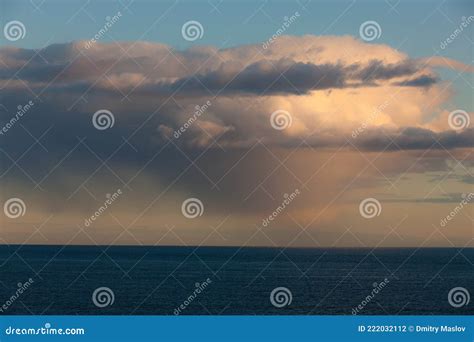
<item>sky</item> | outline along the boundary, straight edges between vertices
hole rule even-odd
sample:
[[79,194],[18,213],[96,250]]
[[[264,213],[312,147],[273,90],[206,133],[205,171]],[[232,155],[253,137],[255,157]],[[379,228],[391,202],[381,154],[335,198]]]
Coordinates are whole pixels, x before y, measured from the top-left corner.
[[473,79],[474,6],[471,1],[120,1],[1,1],[0,6],[0,182],[2,207],[0,241],[5,244],[180,245],[318,247],[473,247],[474,156]]

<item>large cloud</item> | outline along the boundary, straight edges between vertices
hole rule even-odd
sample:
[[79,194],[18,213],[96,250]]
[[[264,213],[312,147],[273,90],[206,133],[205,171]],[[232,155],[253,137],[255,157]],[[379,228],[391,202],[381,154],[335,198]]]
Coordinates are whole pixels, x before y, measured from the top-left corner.
[[[454,89],[432,69],[442,64],[439,59],[414,59],[388,46],[365,43],[351,37],[281,37],[266,49],[254,44],[221,50],[211,47],[195,47],[181,52],[157,43],[97,43],[88,50],[83,42],[52,45],[41,50],[18,49],[9,47],[0,49],[1,118],[4,126],[14,116],[18,106],[34,100],[34,105],[1,136],[0,164],[4,198],[21,197],[28,205],[28,214],[23,221],[8,220],[2,239],[23,244],[27,235],[36,233],[29,223],[47,222],[41,230],[50,240],[41,242],[69,243],[88,216],[100,206],[107,194],[121,188],[124,194],[110,212],[73,243],[91,243],[89,236],[99,243],[116,243],[124,225],[146,243],[180,244],[183,240],[166,240],[175,233],[188,243],[200,244],[215,226],[228,240],[223,242],[217,234],[205,242],[212,244],[268,244],[265,236],[249,240],[258,224],[280,204],[285,195],[298,188],[302,194],[267,232],[276,241],[286,246],[300,230],[295,225],[295,220],[325,245],[334,245],[346,228],[354,224],[366,237],[389,234],[388,226],[376,221],[369,223],[359,215],[358,206],[362,198],[375,195],[383,204],[384,221],[395,226],[408,211],[411,220],[400,227],[408,237],[415,233],[415,241],[423,242],[439,219],[432,212],[449,212],[450,207],[433,207],[430,198],[443,198],[443,192],[462,193],[471,182],[473,127],[454,132],[448,125]],[[187,197],[198,197],[205,205],[205,216],[195,221],[184,218],[179,209]],[[100,109],[111,110],[115,120],[114,126],[104,131],[97,130],[92,123],[93,114]],[[445,234],[462,242],[471,232],[471,222],[460,216],[461,223]],[[278,131],[271,124],[272,112],[287,111],[292,125]],[[423,205],[407,208],[406,201],[419,203],[419,198],[427,198]],[[470,71],[460,64],[447,63],[461,71]],[[125,234],[122,243],[137,243]],[[302,235],[301,245],[314,244]]]
[[[259,45],[249,45],[220,50],[213,47],[195,47],[180,52],[164,44],[140,42],[88,45],[84,42],[52,45],[40,50],[32,50],[7,47],[0,49],[0,84],[2,88],[2,103],[8,110],[2,116],[6,122],[12,114],[11,109],[38,95],[37,117],[41,115],[43,121],[66,127],[77,136],[87,135],[92,114],[99,109],[107,109],[115,113],[115,133],[126,137],[146,119],[146,126],[139,142],[144,148],[173,138],[176,145],[202,149],[217,141],[221,146],[248,147],[262,140],[268,145],[293,146],[304,144],[314,147],[334,147],[345,145],[361,149],[399,149],[452,148],[473,146],[471,130],[455,134],[449,127],[446,107],[452,93],[449,83],[442,80],[431,67],[447,63],[461,70],[462,63],[437,58],[414,59],[386,45],[367,44],[352,37],[316,36],[293,37],[285,36],[278,39],[265,50]],[[276,130],[272,124],[273,112],[280,113],[281,120],[288,120],[286,129]]]

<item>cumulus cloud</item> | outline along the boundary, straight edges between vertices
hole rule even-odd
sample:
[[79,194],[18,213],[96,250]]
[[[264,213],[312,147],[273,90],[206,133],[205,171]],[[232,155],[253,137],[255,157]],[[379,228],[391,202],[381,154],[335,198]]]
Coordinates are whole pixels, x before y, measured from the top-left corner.
[[[377,82],[402,78],[399,84],[424,70],[423,64],[400,55],[392,52],[392,59],[377,54],[378,49],[349,38],[336,38],[330,43],[315,37],[283,37],[275,46],[264,52],[256,46],[244,46],[232,49],[218,50],[211,48],[194,48],[184,51],[176,51],[162,44],[134,43],[95,44],[91,49],[86,49],[83,42],[53,45],[37,51],[23,49],[5,48],[0,51],[4,65],[0,71],[0,77],[4,81],[14,77],[29,83],[30,87],[43,87],[54,80],[55,87],[64,86],[74,89],[73,85],[83,85],[75,90],[80,91],[97,83],[98,88],[132,90],[137,93],[152,93],[157,96],[168,96],[179,91],[180,96],[195,96],[220,93],[231,94],[252,94],[257,96],[267,94],[306,94],[313,90],[362,86],[374,86],[383,85]],[[360,49],[369,49],[365,57],[329,59],[326,55],[325,50],[336,48],[340,39]],[[289,55],[282,54],[281,50],[285,51],[292,46],[296,46]],[[106,81],[96,78],[106,74]],[[420,88],[431,84],[419,84]]]
[[[1,118],[4,124],[10,121],[19,106],[33,99],[34,107],[1,136],[0,163],[4,196],[21,197],[28,205],[29,219],[44,223],[53,212],[55,217],[47,224],[52,242],[68,243],[76,227],[98,207],[108,193],[122,189],[124,194],[111,210],[114,217],[105,215],[89,233],[98,242],[115,243],[116,218],[126,226],[147,230],[142,239],[148,243],[162,240],[171,225],[189,243],[201,244],[207,225],[220,226],[230,234],[229,241],[207,241],[214,244],[239,243],[262,245],[269,241],[247,241],[255,226],[278,206],[285,194],[300,188],[301,195],[273,227],[285,246],[296,222],[320,234],[321,228],[336,237],[322,242],[332,246],[343,228],[359,221],[362,232],[380,232],[381,224],[369,225],[357,211],[360,199],[372,194],[384,203],[384,220],[395,223],[409,210],[411,220],[404,229],[411,234],[413,226],[420,227],[420,243],[429,235],[426,217],[433,217],[433,207],[409,208],[403,203],[421,198],[442,198],[442,192],[430,193],[441,177],[449,182],[449,192],[461,193],[473,181],[469,172],[473,165],[474,127],[471,112],[471,125],[455,132],[449,125],[450,102],[455,90],[433,69],[447,66],[445,59],[415,59],[387,45],[368,44],[352,37],[304,36],[300,37],[280,37],[265,50],[259,45],[248,45],[227,49],[198,46],[180,52],[164,44],[141,42],[97,43],[88,49],[83,42],[52,45],[40,50],[5,47],[0,49]],[[182,200],[197,196],[204,204],[206,214],[198,221],[187,220],[180,212]],[[102,108],[113,113],[115,124],[109,129],[99,132],[92,123],[93,114]],[[8,241],[23,242],[22,227],[9,224]],[[271,120],[275,113],[287,115],[283,129],[276,129]],[[450,66],[459,71],[470,72],[461,63],[448,60]],[[445,161],[450,158],[460,170],[456,170]],[[467,222],[459,227],[469,232],[471,226]],[[80,243],[89,243],[88,237],[81,237]],[[395,197],[391,184],[398,190]]]
[[[296,146],[303,143],[316,147],[332,147],[347,145],[347,138],[352,140],[351,146],[362,149],[424,149],[438,142],[446,148],[473,146],[469,132],[450,132],[444,108],[452,93],[449,83],[443,81],[432,68],[447,64],[460,69],[463,63],[436,58],[414,59],[386,45],[367,44],[352,37],[318,36],[289,37],[284,35],[264,50],[258,45],[247,45],[226,49],[210,47],[194,47],[180,52],[164,44],[142,42],[98,43],[87,49],[84,42],[52,45],[40,50],[21,49],[9,47],[0,49],[0,82],[5,104],[14,109],[24,98],[39,95],[41,116],[53,118],[56,125],[72,125],[76,136],[86,136],[90,117],[97,109],[106,108],[116,115],[116,134],[129,135],[135,126],[146,119],[146,135],[140,137],[140,144],[147,146],[163,143],[172,138],[183,125],[187,126],[174,144],[195,148],[205,148],[217,142],[221,147],[249,147],[259,141],[278,146]],[[288,113],[290,122],[284,130],[276,130],[272,125],[272,115],[276,110]],[[211,101],[213,105],[191,123],[196,106]]]

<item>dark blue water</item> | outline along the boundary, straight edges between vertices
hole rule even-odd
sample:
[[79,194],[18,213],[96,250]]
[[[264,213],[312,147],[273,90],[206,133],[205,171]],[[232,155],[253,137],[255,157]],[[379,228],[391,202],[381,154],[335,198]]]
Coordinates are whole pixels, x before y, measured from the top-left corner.
[[[387,278],[388,282],[359,312],[364,315],[383,314],[474,314],[473,298],[469,304],[459,308],[452,307],[448,301],[448,291],[455,287],[464,287],[474,294],[474,249],[322,249],[235,248],[191,247],[127,247],[39,246],[0,246],[0,306],[18,290],[18,282],[23,284],[31,277],[35,282],[7,307],[2,314],[136,314],[145,315],[158,314],[171,315],[196,289],[196,283],[201,284],[209,278],[212,282],[181,310],[181,314],[215,315],[224,314],[342,314],[349,315],[378,285]],[[275,308],[270,301],[270,292],[277,287],[286,287],[292,292],[292,303],[282,308]],[[92,294],[97,287],[109,287],[114,293],[114,303],[102,309],[93,304]]]

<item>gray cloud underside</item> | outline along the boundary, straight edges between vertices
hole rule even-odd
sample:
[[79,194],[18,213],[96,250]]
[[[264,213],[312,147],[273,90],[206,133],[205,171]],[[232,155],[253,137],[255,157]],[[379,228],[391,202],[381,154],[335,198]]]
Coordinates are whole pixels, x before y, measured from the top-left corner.
[[[391,129],[375,128],[367,129],[354,140],[348,132],[332,128],[287,135],[272,128],[268,119],[274,108],[258,108],[253,112],[246,109],[248,103],[241,104],[238,95],[279,95],[283,99],[295,94],[305,94],[313,90],[368,86],[373,87],[380,83],[425,88],[437,82],[437,77],[426,72],[416,60],[406,59],[398,63],[385,63],[380,60],[372,60],[366,63],[316,63],[297,62],[290,58],[262,59],[246,63],[249,58],[249,47],[230,51],[204,48],[176,52],[161,44],[149,44],[129,52],[130,56],[119,55],[109,45],[98,46],[100,52],[78,51],[78,44],[53,44],[40,51],[40,57],[35,50],[6,48],[0,48],[0,79],[2,79],[2,105],[7,109],[0,112],[3,125],[11,119],[17,106],[28,102],[33,96],[24,84],[37,93],[42,92],[32,111],[22,118],[21,124],[39,134],[52,125],[54,129],[49,135],[54,142],[50,146],[51,151],[59,156],[77,143],[77,137],[88,137],[88,141],[97,142],[95,149],[102,156],[106,156],[115,138],[119,141],[135,132],[132,141],[139,152],[119,157],[124,161],[131,159],[143,160],[170,140],[181,148],[200,150],[208,147],[216,148],[215,142],[227,148],[248,148],[260,140],[269,146],[285,147],[304,146],[330,148],[344,146],[365,150],[385,150],[448,149],[474,146],[473,130],[437,132],[414,127]],[[219,96],[213,100],[212,108],[178,139],[174,140],[172,134],[162,134],[166,130],[172,133],[186,122],[193,113],[195,104],[203,105],[211,94],[231,95],[231,104]],[[1,138],[4,149],[13,155],[20,155],[31,142],[31,138],[17,125]],[[100,133],[91,124],[92,113],[101,108],[110,108],[115,114],[114,128]],[[176,92],[181,96],[181,103],[165,102],[158,97]],[[132,102],[127,101],[108,81],[126,93],[133,88]],[[218,52],[230,54],[225,61],[213,56]],[[86,101],[79,101],[82,94],[89,89]],[[107,72],[107,78],[97,82],[102,72]],[[201,128],[203,122],[208,125]]]
[[410,127],[398,130],[394,132],[379,130],[373,130],[368,132],[360,138],[361,141],[356,143],[357,146],[365,150],[405,150],[428,149],[445,149],[474,147],[474,128],[467,129],[461,132],[450,131],[438,132],[434,132],[426,129]]
[[[418,71],[415,63],[409,61],[394,65],[382,65],[381,61],[374,61],[364,67],[356,64],[348,66],[337,64],[318,64],[295,62],[283,59],[276,61],[262,61],[250,65],[241,71],[237,70],[226,70],[225,66],[209,73],[195,75],[183,78],[169,84],[154,84],[142,89],[151,93],[164,93],[169,94],[176,92],[188,94],[203,95],[207,90],[211,94],[229,94],[238,93],[259,95],[264,93],[268,95],[275,94],[306,94],[313,90],[321,90],[335,88],[345,88],[367,86],[377,86],[377,81],[409,76]],[[427,87],[437,82],[436,77],[425,76],[421,79],[409,80],[397,82],[397,86],[408,86]]]
[[[239,59],[215,62],[199,69],[194,64],[211,59],[213,51],[200,54],[194,51],[175,51],[167,50],[147,56],[137,56],[132,58],[120,56],[85,55],[73,44],[57,44],[38,51],[33,50],[4,48],[0,50],[0,57],[4,64],[0,66],[0,79],[7,81],[13,78],[25,81],[33,89],[41,89],[54,80],[54,85],[50,85],[50,91],[64,90],[82,92],[93,85],[99,90],[117,91],[112,87],[95,84],[98,76],[105,74],[109,77],[124,75],[139,75],[144,78],[140,83],[127,85],[123,82],[117,82],[115,86],[126,92],[133,89],[135,94],[151,94],[155,96],[168,96],[176,92],[178,96],[189,96],[247,94],[251,95],[292,94],[305,94],[314,90],[368,86],[376,86],[381,82],[393,80],[392,84],[396,86],[429,87],[438,81],[435,75],[412,76],[423,70],[422,64],[414,60],[407,59],[398,63],[388,64],[376,59],[364,64],[356,63],[345,65],[340,62],[328,63],[305,63],[286,58],[273,59],[272,57],[245,65]],[[173,59],[169,58],[169,53],[173,53]],[[159,61],[167,57],[164,64]]]

